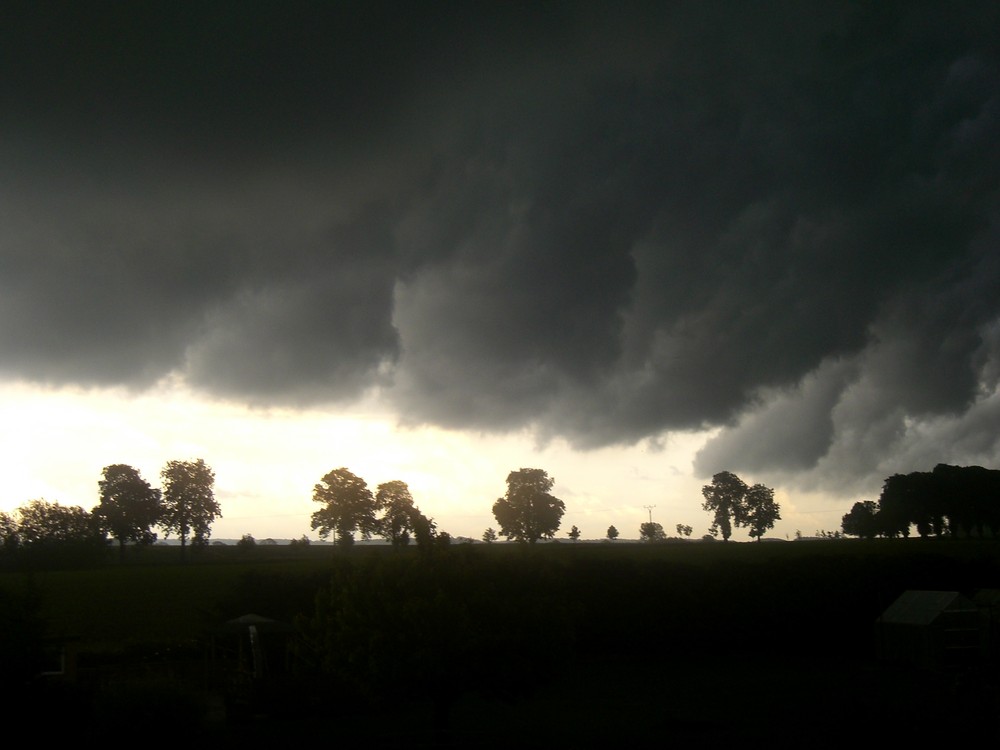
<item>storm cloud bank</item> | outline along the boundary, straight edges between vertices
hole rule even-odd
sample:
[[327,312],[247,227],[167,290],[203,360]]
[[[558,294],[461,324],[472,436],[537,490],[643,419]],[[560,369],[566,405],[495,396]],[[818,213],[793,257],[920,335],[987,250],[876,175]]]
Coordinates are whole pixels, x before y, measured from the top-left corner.
[[327,405],[375,393],[407,423],[491,431],[526,427],[584,448],[654,439],[668,431],[722,428],[695,461],[702,476],[725,469],[798,480],[802,486],[848,488],[898,471],[927,470],[938,462],[995,464],[1000,458],[1000,58],[1000,18],[996,4],[708,3],[615,7],[581,3],[402,6],[274,4],[248,14],[241,4],[34,4],[11,10],[0,40],[4,80],[0,114],[0,376],[49,383],[144,388],[175,375],[211,396],[260,404]]

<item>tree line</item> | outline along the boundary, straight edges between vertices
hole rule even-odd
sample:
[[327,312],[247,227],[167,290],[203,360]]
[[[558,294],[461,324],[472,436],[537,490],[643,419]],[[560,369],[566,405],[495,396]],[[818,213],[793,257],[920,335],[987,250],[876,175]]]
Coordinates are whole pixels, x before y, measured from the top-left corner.
[[920,537],[1000,535],[1000,471],[976,466],[963,467],[939,464],[931,471],[892,475],[886,479],[878,500],[857,501],[842,519],[843,534],[864,538],[887,537],[908,537],[913,528]]
[[[541,469],[523,469],[509,473],[507,480],[508,492],[494,503],[493,512],[500,527],[500,534],[511,540],[532,543],[542,538],[551,538],[558,530],[565,507],[563,501],[550,494],[555,481]],[[735,474],[729,471],[717,473],[710,484],[703,487],[703,509],[714,514],[710,534],[713,538],[720,534],[725,542],[731,537],[733,527],[748,527],[750,537],[758,540],[780,519],[780,505],[774,500],[774,490],[759,483],[749,486]],[[651,542],[664,541],[667,537],[662,525],[651,520],[639,525],[640,540]],[[483,540],[489,543],[497,540],[497,532],[491,526],[483,533]],[[678,536],[690,537],[692,529],[689,525],[677,524]],[[606,537],[613,542],[619,535],[618,529],[613,525],[608,528]],[[574,542],[580,537],[580,531],[575,524],[567,534]]]
[[100,502],[89,512],[79,506],[67,506],[41,499],[32,500],[16,509],[13,515],[0,512],[0,546],[6,549],[19,548],[35,549],[58,544],[104,544],[109,537],[118,542],[122,554],[127,544],[152,544],[157,538],[156,527],[168,535],[177,534],[184,549],[189,542],[197,547],[208,543],[212,522],[221,515],[221,508],[214,496],[215,472],[201,459],[191,461],[173,460],[167,462],[160,473],[162,488],[153,487],[134,467],[124,464],[113,464],[105,467],[98,483]]
[[450,534],[438,531],[436,521],[424,515],[416,505],[407,484],[399,480],[392,480],[378,485],[376,492],[372,492],[365,481],[342,466],[329,472],[314,486],[313,500],[322,506],[312,514],[311,527],[324,539],[333,536],[337,544],[343,547],[354,545],[356,533],[366,540],[377,534],[396,547],[407,546],[413,538],[419,548],[447,545],[450,541]]
[[[207,545],[213,521],[221,516],[221,509],[214,496],[215,473],[203,460],[167,462],[161,472],[162,488],[153,487],[133,466],[115,463],[104,468],[99,483],[99,502],[89,513],[79,506],[65,506],[43,500],[32,500],[10,515],[0,512],[0,546],[7,548],[23,547],[36,548],[57,543],[117,541],[122,555],[127,544],[146,545],[156,542],[158,528],[168,536],[177,533],[183,550],[189,542],[195,546]],[[366,540],[379,535],[396,547],[407,546],[413,539],[419,548],[448,545],[451,535],[438,530],[436,522],[420,511],[405,481],[393,480],[379,484],[374,493],[363,479],[343,467],[328,472],[313,488],[313,500],[321,506],[311,515],[311,527],[323,540],[332,536],[339,547],[353,546],[357,534]],[[493,503],[492,510],[500,532],[488,527],[482,540],[492,542],[502,535],[509,541],[531,544],[556,535],[565,511],[565,502],[551,493],[555,480],[540,468],[522,468],[508,473],[506,493]],[[703,508],[713,513],[712,537],[720,535],[727,542],[734,527],[747,526],[751,537],[758,539],[781,517],[771,489],[759,484],[749,486],[732,472],[721,472],[703,490]],[[650,522],[639,525],[640,539],[653,543],[667,539],[661,524]],[[678,523],[677,534],[690,537],[692,528]],[[575,524],[567,535],[575,542],[581,535]],[[612,541],[618,537],[618,530],[612,525],[606,535]],[[245,547],[254,540],[246,534],[240,543]]]

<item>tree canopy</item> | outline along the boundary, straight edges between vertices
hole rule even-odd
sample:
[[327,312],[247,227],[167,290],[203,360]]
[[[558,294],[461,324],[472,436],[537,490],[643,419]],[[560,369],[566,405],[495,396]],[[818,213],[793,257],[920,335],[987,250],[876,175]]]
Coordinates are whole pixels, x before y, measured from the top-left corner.
[[201,458],[194,461],[170,460],[160,472],[163,481],[162,500],[163,511],[159,525],[168,534],[175,533],[180,537],[182,549],[186,546],[189,536],[196,545],[206,544],[209,537],[212,522],[221,515],[221,509],[214,496],[215,473]]
[[842,529],[844,534],[864,538],[873,538],[879,535],[879,527],[877,518],[878,506],[874,500],[856,502],[849,513],[844,515],[842,519]]
[[124,550],[125,542],[134,542],[138,544],[151,544],[157,537],[152,530],[160,521],[163,510],[160,490],[151,486],[134,467],[123,464],[113,464],[103,468],[103,477],[99,482],[100,503],[91,511],[94,521],[100,529],[118,541],[120,550]]
[[12,549],[17,547],[19,542],[17,522],[14,517],[0,510],[0,549]]
[[702,493],[704,498],[703,509],[713,513],[712,536],[720,532],[724,541],[729,541],[734,527],[747,527],[749,535],[759,541],[763,534],[774,526],[775,521],[780,520],[780,505],[774,501],[774,490],[759,483],[749,487],[744,481],[732,472],[724,471],[714,475],[711,484],[703,486]]
[[666,534],[661,524],[656,522],[643,522],[640,526],[640,540],[647,542],[657,542],[666,540]]
[[703,509],[714,514],[711,529],[712,534],[721,533],[723,540],[728,541],[732,534],[733,525],[739,526],[742,521],[742,502],[748,486],[736,475],[727,471],[714,474],[711,484],[703,487],[702,492],[704,498]]
[[550,493],[555,481],[543,469],[523,468],[508,474],[506,494],[496,500],[493,506],[493,513],[500,527],[500,534],[511,540],[533,544],[540,538],[552,538],[558,530],[565,508],[564,502]]
[[88,542],[104,538],[94,525],[90,514],[80,506],[67,506],[41,499],[35,499],[17,508],[15,512],[17,523],[17,538],[20,545],[28,546],[58,543]]
[[[378,502],[364,480],[343,467],[329,472],[314,486],[313,501],[323,506],[312,514],[311,528],[318,531],[321,538],[325,539],[334,534],[338,545],[349,546],[354,543],[354,534],[359,531],[365,540],[381,530],[377,516]],[[401,493],[396,500],[402,501]]]
[[407,484],[398,480],[379,484],[375,498],[377,507],[382,511],[378,532],[395,546],[402,546],[409,543],[412,526],[411,519],[415,510],[414,501]]
[[748,529],[749,536],[759,541],[764,534],[773,527],[775,522],[780,519],[780,506],[774,501],[774,490],[761,484],[755,484],[747,490],[743,500],[743,514],[742,522]]
[[378,533],[395,546],[404,546],[408,544],[412,535],[420,546],[425,547],[432,542],[435,535],[436,525],[431,519],[426,518],[415,504],[407,483],[397,480],[379,484],[375,497],[376,505],[382,514],[378,521]]
[[886,478],[878,500],[856,502],[850,512],[842,517],[842,529],[845,534],[863,537],[883,536],[888,537],[908,536],[912,527],[921,536],[971,536],[1000,535],[1000,471],[976,466],[954,466],[939,463],[932,471],[892,475]]

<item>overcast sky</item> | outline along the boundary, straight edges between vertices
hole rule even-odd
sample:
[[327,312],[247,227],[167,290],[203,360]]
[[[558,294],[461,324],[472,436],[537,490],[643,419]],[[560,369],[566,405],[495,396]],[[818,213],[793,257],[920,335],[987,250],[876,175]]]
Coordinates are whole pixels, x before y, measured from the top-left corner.
[[[399,434],[521,442],[511,461],[551,458],[568,484],[598,457],[661,455],[662,470],[696,487],[690,505],[701,516],[697,487],[723,469],[776,486],[792,505],[797,494],[829,497],[832,529],[854,499],[872,499],[886,476],[946,464],[1000,465],[1000,5],[993,3],[796,2],[566,3],[9,3],[0,30],[0,363],[5,414],[75,394],[97,409],[162,408],[183,390],[186,403],[240,410],[244,433],[304,419],[315,425],[377,412]],[[466,533],[481,533],[507,472],[505,468]],[[325,471],[345,464],[331,447],[325,466],[296,479],[306,494]],[[24,443],[17,468],[35,462],[47,443]],[[93,505],[95,498],[48,498]],[[136,410],[131,435],[145,430]],[[29,498],[4,496],[7,509]]]

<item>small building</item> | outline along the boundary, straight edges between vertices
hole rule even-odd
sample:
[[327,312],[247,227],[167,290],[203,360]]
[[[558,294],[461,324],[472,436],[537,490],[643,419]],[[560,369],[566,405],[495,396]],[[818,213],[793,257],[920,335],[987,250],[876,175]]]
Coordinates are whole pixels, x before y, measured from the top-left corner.
[[984,623],[980,608],[969,598],[956,591],[908,590],[899,596],[879,617],[876,623],[878,657],[883,661],[934,671],[974,668],[981,664],[985,640]]

